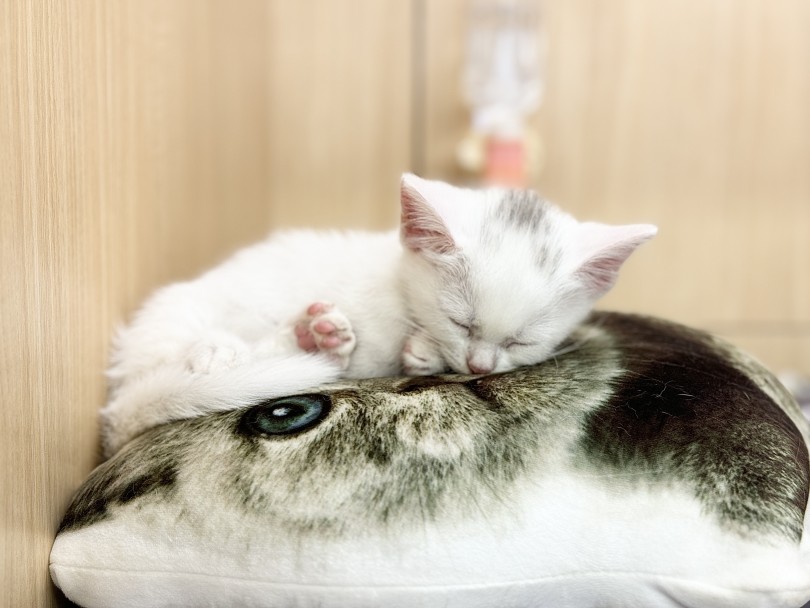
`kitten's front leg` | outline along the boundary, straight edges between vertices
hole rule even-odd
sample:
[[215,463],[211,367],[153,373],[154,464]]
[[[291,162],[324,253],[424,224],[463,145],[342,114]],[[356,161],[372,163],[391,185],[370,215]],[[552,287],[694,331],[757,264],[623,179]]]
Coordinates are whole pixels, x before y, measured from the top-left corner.
[[198,374],[210,374],[236,367],[250,360],[250,353],[248,345],[242,340],[229,332],[219,331],[212,331],[200,338],[188,349],[186,357],[186,366],[192,372]]
[[417,329],[417,332],[407,337],[402,354],[402,360],[403,370],[406,375],[419,376],[431,375],[443,372],[448,368],[434,341],[425,332]]
[[348,318],[335,308],[332,303],[317,302],[312,304],[307,308],[306,313],[296,324],[294,330],[299,348],[308,352],[320,352],[328,356],[337,362],[342,370],[347,370],[351,355],[356,346],[356,339]]

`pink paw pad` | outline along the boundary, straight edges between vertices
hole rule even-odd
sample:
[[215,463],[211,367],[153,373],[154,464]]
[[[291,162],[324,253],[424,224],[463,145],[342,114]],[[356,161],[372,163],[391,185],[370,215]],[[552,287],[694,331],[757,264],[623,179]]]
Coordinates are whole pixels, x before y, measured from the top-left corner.
[[356,342],[349,320],[330,303],[317,302],[312,304],[306,309],[306,313],[296,324],[294,330],[299,348],[308,352],[322,352],[333,357],[345,368],[348,364],[349,356],[354,349]]
[[307,319],[301,319],[295,326],[294,330],[299,348],[308,352],[312,352],[317,350],[317,344],[314,336],[309,329],[309,323]]

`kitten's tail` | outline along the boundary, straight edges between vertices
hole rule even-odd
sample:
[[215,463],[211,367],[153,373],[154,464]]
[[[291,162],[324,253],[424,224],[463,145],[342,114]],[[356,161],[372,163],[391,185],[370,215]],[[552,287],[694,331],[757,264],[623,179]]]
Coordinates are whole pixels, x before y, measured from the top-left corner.
[[253,362],[210,373],[194,373],[186,369],[172,366],[163,367],[147,375],[125,383],[114,391],[108,403],[101,411],[102,445],[105,457],[110,457],[131,439],[152,427],[174,421],[251,405],[265,400],[311,390],[337,379],[340,373],[338,366],[324,357],[303,353],[282,358]]

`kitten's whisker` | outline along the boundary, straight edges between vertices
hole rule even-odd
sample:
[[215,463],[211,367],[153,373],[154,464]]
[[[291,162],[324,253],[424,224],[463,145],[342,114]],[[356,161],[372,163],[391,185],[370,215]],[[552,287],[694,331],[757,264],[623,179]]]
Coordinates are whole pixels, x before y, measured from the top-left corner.
[[442,346],[442,341],[425,331],[423,327],[409,318],[406,317],[402,319],[405,326],[416,331],[412,333],[419,333],[421,339],[434,345]]
[[553,351],[549,356],[549,358],[555,358],[558,356],[577,351],[598,335],[596,331],[589,331],[580,338],[571,342],[565,343],[565,342],[558,348]]

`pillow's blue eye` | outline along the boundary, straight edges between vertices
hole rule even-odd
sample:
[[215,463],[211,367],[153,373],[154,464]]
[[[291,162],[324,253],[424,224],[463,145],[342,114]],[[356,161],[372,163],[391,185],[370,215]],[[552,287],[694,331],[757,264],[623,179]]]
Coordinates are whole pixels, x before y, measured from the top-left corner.
[[328,412],[330,401],[328,396],[319,394],[291,396],[264,402],[249,409],[243,416],[240,423],[240,429],[247,434],[256,435],[287,435],[300,432],[312,427],[321,421]]

